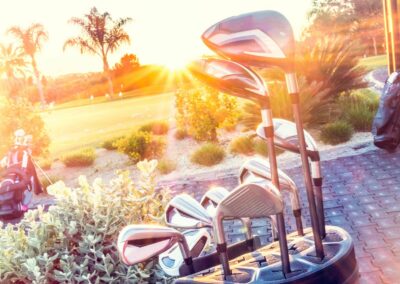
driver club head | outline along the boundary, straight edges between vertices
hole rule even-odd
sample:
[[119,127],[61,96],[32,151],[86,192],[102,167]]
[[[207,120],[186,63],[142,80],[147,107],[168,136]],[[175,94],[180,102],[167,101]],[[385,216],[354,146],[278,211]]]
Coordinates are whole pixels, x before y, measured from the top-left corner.
[[263,100],[267,95],[267,91],[262,79],[253,71],[235,62],[227,60],[215,58],[209,58],[205,59],[198,59],[191,62],[188,66],[188,70],[197,78],[206,84],[230,95],[247,99],[259,102]]
[[294,70],[294,65],[295,43],[293,31],[289,22],[283,15],[275,11],[266,10],[264,11],[257,11],[227,18],[215,24],[209,28],[203,33],[202,38],[203,42],[212,50],[223,57],[228,58],[234,61],[250,66],[264,67],[277,66],[289,72]]
[[117,246],[119,254],[123,262],[128,265],[134,265],[152,258],[166,251],[178,243],[180,243],[183,250],[184,257],[186,260],[190,256],[186,241],[181,233],[175,229],[156,225],[129,225],[121,230],[118,237]]
[[[186,239],[190,252],[191,257],[195,258],[199,256],[209,247],[211,242],[211,238],[210,234],[207,229],[204,228],[200,229],[193,229],[185,231],[182,233]],[[159,263],[161,267],[165,273],[171,276],[179,276],[179,270],[181,266],[184,262],[179,246],[176,245],[164,252],[159,255]]]
[[165,220],[167,225],[172,227],[184,229],[195,229],[207,227],[212,227],[212,221],[211,217],[205,208],[203,208],[199,202],[192,197],[186,194],[181,194],[174,197],[168,204],[165,211]]

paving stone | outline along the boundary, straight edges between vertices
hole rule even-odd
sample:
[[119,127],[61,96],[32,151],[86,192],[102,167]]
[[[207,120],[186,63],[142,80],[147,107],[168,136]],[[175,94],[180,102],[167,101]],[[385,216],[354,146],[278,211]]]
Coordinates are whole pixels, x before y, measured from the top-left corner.
[[375,284],[384,283],[382,277],[382,273],[379,271],[375,271],[377,272],[366,272],[360,273],[359,284]]
[[379,268],[378,268],[372,264],[372,257],[358,257],[359,272],[361,273],[366,272],[370,272],[379,271]]

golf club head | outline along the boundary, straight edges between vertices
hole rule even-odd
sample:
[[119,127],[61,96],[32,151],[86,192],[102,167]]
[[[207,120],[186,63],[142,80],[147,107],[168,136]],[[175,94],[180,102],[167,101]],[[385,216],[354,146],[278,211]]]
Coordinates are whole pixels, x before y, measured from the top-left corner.
[[267,96],[267,91],[262,79],[255,73],[249,69],[235,62],[222,59],[212,58],[208,58],[206,59],[199,59],[192,62],[188,65],[188,70],[197,78],[207,84],[221,91],[234,96],[252,100],[258,102]]
[[123,262],[128,265],[134,265],[152,258],[166,251],[182,240],[183,238],[182,234],[175,229],[156,225],[129,225],[123,228],[119,234],[117,243],[118,251]]
[[238,186],[225,197],[218,205],[216,211],[216,219],[225,218],[240,218],[244,217],[253,218],[266,217],[278,214],[283,211],[283,201],[279,190],[270,182],[260,184],[256,182],[245,183]]
[[265,67],[276,66],[281,68],[288,72],[294,71],[294,65],[295,43],[293,32],[290,24],[286,18],[281,14],[275,11],[266,10],[248,13],[228,18],[221,21],[215,24],[205,31],[202,36],[202,40],[207,46],[218,54],[222,56],[249,66]]
[[201,204],[192,197],[186,194],[181,194],[174,197],[168,204],[165,211],[165,220],[168,226],[184,229],[196,229],[206,227],[212,227],[212,221],[211,217],[204,207],[202,207]]
[[206,209],[208,213],[212,216],[215,214],[215,210],[220,201],[224,198],[229,194],[228,190],[222,187],[213,187],[204,194],[200,202],[201,205]]
[[[186,238],[190,252],[190,255],[194,258],[199,256],[207,249],[211,242],[211,238],[210,234],[207,229],[204,228],[200,229],[194,229],[185,231],[181,234]],[[179,276],[179,269],[184,262],[182,254],[178,245],[176,245],[164,252],[159,255],[159,263],[164,272],[171,276]]]
[[[266,180],[270,182],[272,181],[270,165],[267,159],[256,157],[248,160],[242,165],[239,171],[239,183],[258,182],[262,182]],[[295,210],[301,209],[301,204],[298,190],[296,185],[294,181],[285,173],[282,170],[278,169],[279,182],[281,190],[288,191],[290,194],[292,209]]]
[[[288,151],[296,153],[300,153],[300,149],[299,144],[296,127],[296,124],[288,120],[273,118],[274,134],[274,140],[275,146]],[[304,131],[305,140],[307,148],[307,153],[312,161],[318,161],[320,160],[318,148],[316,142],[310,134],[305,130]],[[259,124],[256,131],[258,137],[266,141],[263,125]]]

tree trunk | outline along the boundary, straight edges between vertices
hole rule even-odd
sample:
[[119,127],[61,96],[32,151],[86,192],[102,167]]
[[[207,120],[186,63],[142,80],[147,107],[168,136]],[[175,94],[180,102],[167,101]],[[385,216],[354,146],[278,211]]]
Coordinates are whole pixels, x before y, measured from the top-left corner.
[[374,55],[377,56],[378,54],[377,45],[375,36],[373,36],[372,39],[374,51]]
[[113,84],[111,76],[111,72],[110,71],[108,62],[106,56],[104,56],[103,59],[103,67],[104,73],[107,79],[108,83],[109,94],[111,97],[112,98],[114,97],[114,93]]
[[34,56],[31,57],[32,61],[32,66],[34,71],[34,75],[36,80],[36,84],[38,91],[39,96],[41,103],[41,108],[44,109],[45,109],[46,103],[44,95],[42,83],[40,78],[40,74],[38,70],[36,61],[34,57]]

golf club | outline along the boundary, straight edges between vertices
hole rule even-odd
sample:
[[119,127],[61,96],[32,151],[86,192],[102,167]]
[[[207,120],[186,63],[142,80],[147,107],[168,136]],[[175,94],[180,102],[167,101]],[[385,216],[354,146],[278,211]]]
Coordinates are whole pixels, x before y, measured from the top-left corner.
[[119,234],[117,243],[118,251],[123,262],[128,265],[134,265],[152,258],[166,251],[178,243],[180,249],[184,259],[184,261],[188,266],[192,265],[192,259],[188,245],[184,236],[175,229],[156,225],[129,225],[123,228]]
[[[295,69],[295,42],[291,26],[287,19],[281,14],[275,11],[259,11],[228,18],[212,26],[202,34],[202,39],[204,43],[218,54],[225,57],[248,66],[254,66],[263,68],[272,67],[280,67],[285,73],[287,88],[292,102],[293,114],[295,119],[303,170],[307,192],[307,197],[309,205],[316,252],[317,257],[322,258],[325,256],[319,229],[319,224],[316,207],[313,188],[308,160],[301,116],[299,106],[299,91]],[[272,166],[270,170],[274,170]]]
[[[217,206],[223,198],[225,198],[229,193],[229,191],[223,187],[213,187],[207,191],[203,196],[200,202],[201,205],[208,211],[211,216],[215,216],[215,211]],[[249,240],[252,234],[251,224],[251,220],[248,218],[241,218],[242,223],[246,228],[246,239]],[[272,238],[275,242],[278,240],[276,229],[276,219],[271,216],[270,218]]]
[[[217,250],[219,253],[221,262],[225,277],[228,278],[232,273],[230,269],[228,256],[226,251],[227,247],[226,241],[223,228],[223,220],[229,218],[247,217],[248,218],[257,218],[275,215],[282,215],[284,206],[282,198],[278,189],[273,184],[268,182],[268,186],[261,185],[256,183],[251,183],[241,184],[232,191],[219,203],[216,209],[216,213],[214,219],[214,227],[217,244]],[[289,254],[285,255],[281,255],[282,261],[282,267],[285,274],[290,272],[284,264],[289,262]],[[279,236],[285,235],[285,223],[278,223]],[[286,246],[286,238],[280,238],[280,244],[284,241]]]
[[[271,181],[271,171],[267,162],[265,159],[258,157],[247,160],[240,169],[239,174],[239,182],[243,183],[262,180],[267,180]],[[301,203],[298,190],[296,185],[293,180],[282,171],[278,168],[278,172],[281,189],[283,191],[288,191],[290,195],[291,204],[294,217],[295,217],[297,230],[299,237],[304,235],[302,222],[301,215]]]
[[211,228],[213,227],[212,219],[208,212],[201,206],[199,202],[192,197],[186,194],[181,194],[174,197],[168,204],[165,211],[165,220],[167,225],[175,228],[186,229],[197,229],[206,227]]
[[[312,179],[314,186],[314,192],[316,200],[316,207],[318,216],[320,232],[322,239],[326,237],[325,222],[325,218],[323,201],[322,182],[323,182],[322,173],[320,162],[320,154],[316,142],[310,134],[304,129],[304,134],[307,150],[308,157],[310,158]],[[296,153],[300,153],[299,143],[298,142],[296,128],[296,124],[290,121],[283,119],[277,119],[273,118],[274,130],[274,141],[276,146],[284,150],[287,150]],[[259,125],[256,132],[259,138],[266,140],[263,132],[262,125]]]
[[[194,229],[181,232],[187,241],[190,252],[191,257],[195,258],[201,255],[210,244],[211,240],[211,237],[207,229],[204,228],[200,229]],[[184,260],[178,244],[173,246],[173,247],[159,255],[159,263],[164,272],[171,276],[179,276],[179,269],[184,262]]]
[[[272,115],[268,93],[266,88],[261,78],[255,73],[249,69],[235,62],[219,59],[202,59],[195,61],[189,66],[189,70],[198,78],[213,87],[230,95],[255,101],[260,104],[261,110],[261,114],[266,138],[267,137],[268,156],[272,175],[272,181],[276,188],[280,189],[279,184],[278,171],[273,138],[273,130]],[[276,216],[280,245],[284,273],[290,273],[290,264],[288,260],[288,249],[286,239],[286,233],[284,223],[283,213]]]

